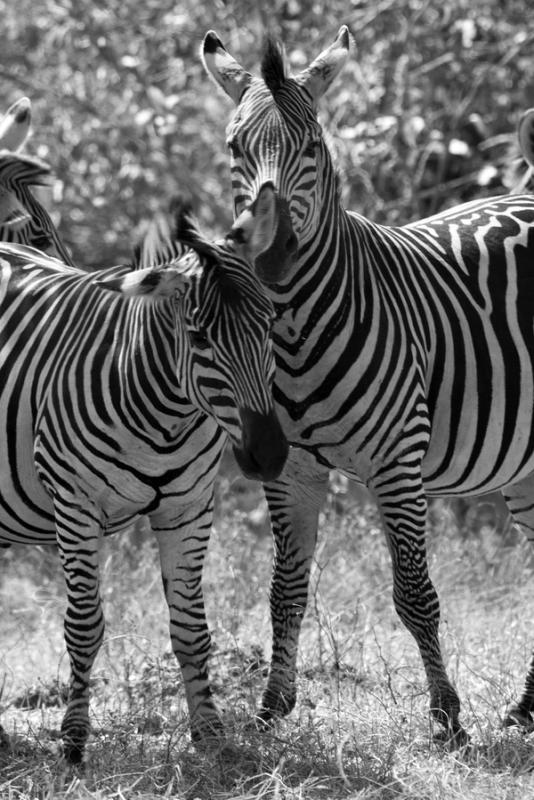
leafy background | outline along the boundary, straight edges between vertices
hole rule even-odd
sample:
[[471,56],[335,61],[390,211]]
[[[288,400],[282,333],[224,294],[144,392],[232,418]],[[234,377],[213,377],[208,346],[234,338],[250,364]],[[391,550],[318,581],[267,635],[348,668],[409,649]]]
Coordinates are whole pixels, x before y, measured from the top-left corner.
[[140,4],[131,0],[0,0],[0,111],[25,93],[34,105],[34,133],[27,150],[50,162],[57,180],[48,200],[64,237],[80,265],[106,265],[128,258],[133,234],[140,221],[165,205],[177,190],[191,196],[208,232],[222,233],[231,222],[230,183],[224,131],[232,109],[231,103],[206,77],[198,53],[205,31],[214,28],[232,54],[250,70],[257,70],[262,41],[267,30],[284,40],[293,70],[299,70],[333,40],[341,23],[348,24],[356,41],[355,54],[321,105],[321,118],[328,127],[344,180],[346,205],[379,221],[399,224],[471,196],[505,190],[519,112],[534,104],[533,46],[534,19],[525,0],[451,0],[439,4],[423,0],[332,0],[327,4],[310,0],[273,0],[268,4],[254,0],[216,0],[209,2],[150,0]]
[[[506,522],[502,508],[486,503],[483,515],[464,508],[464,524],[457,525],[444,508],[433,506],[429,524],[429,564],[441,598],[442,630],[449,671],[463,698],[463,719],[474,738],[471,752],[451,755],[432,744],[424,671],[414,643],[392,610],[390,561],[375,510],[337,475],[323,513],[299,662],[299,701],[292,715],[268,734],[257,734],[249,724],[264,685],[270,634],[268,591],[272,550],[260,489],[225,467],[219,485],[216,525],[204,579],[207,608],[214,644],[211,673],[230,737],[238,749],[203,753],[192,748],[180,677],[168,645],[167,620],[153,539],[143,527],[104,543],[101,560],[107,635],[93,673],[91,715],[93,729],[84,777],[64,771],[58,745],[61,695],[68,672],[61,627],[65,596],[57,555],[38,548],[5,551],[0,572],[0,711],[14,750],[0,757],[0,798],[12,799],[117,800],[160,797],[209,798],[356,798],[368,800],[507,800],[534,797],[534,760],[531,737],[500,729],[501,712],[520,692],[532,644],[532,589],[534,558],[526,542]],[[311,0],[213,0],[209,3],[162,0],[0,0],[0,113],[23,94],[33,101],[34,131],[26,150],[50,162],[56,178],[45,200],[80,266],[104,266],[127,259],[139,222],[166,205],[177,190],[191,195],[206,230],[216,236],[229,226],[232,214],[225,130],[233,105],[205,76],[198,53],[203,36],[211,27],[246,68],[257,71],[263,36],[267,29],[284,40],[293,69],[299,70],[332,41],[341,23],[348,24],[355,39],[355,53],[320,106],[343,179],[345,205],[381,222],[400,224],[471,197],[508,191],[522,165],[516,160],[515,127],[522,110],[534,105],[534,16],[527,0],[329,0],[328,4]]]

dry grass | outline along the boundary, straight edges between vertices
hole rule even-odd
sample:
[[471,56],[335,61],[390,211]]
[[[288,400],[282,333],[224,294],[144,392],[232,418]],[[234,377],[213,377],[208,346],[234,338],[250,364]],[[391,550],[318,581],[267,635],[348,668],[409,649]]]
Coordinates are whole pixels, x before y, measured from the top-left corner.
[[211,548],[205,582],[208,611],[214,639],[213,680],[227,726],[227,740],[217,749],[200,750],[191,745],[180,676],[167,642],[167,622],[154,549],[150,539],[137,551],[126,537],[105,542],[102,565],[107,624],[106,641],[94,670],[91,713],[93,730],[84,771],[67,770],[61,760],[57,733],[62,713],[60,688],[67,675],[61,628],[63,589],[53,556],[29,550],[18,561],[3,555],[8,565],[0,585],[3,605],[1,674],[5,676],[1,704],[3,723],[12,735],[12,752],[1,760],[0,794],[1,800],[137,798],[340,798],[428,800],[470,798],[477,800],[534,797],[534,747],[531,738],[499,727],[503,710],[521,688],[532,643],[532,558],[522,539],[515,548],[504,548],[489,530],[467,541],[459,536],[445,515],[434,525],[429,542],[432,571],[442,599],[444,641],[449,669],[463,699],[463,717],[474,742],[468,753],[447,753],[434,743],[428,717],[424,675],[414,643],[397,620],[391,604],[391,576],[386,548],[372,508],[363,511],[342,498],[331,502],[324,515],[300,655],[299,698],[295,711],[272,731],[261,735],[250,723],[263,686],[269,654],[268,587],[272,546],[254,512],[258,494],[244,491],[238,503],[223,506]]

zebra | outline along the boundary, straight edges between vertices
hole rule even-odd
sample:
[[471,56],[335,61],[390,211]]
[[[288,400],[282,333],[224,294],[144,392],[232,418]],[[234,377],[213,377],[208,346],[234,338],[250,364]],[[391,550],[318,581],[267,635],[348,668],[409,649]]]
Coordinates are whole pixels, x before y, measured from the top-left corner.
[[[400,228],[379,225],[341,206],[340,180],[317,118],[317,103],[347,61],[352,43],[349,29],[343,25],[333,43],[294,77],[290,77],[281,46],[269,39],[261,63],[261,79],[240,66],[212,30],[203,39],[201,54],[207,72],[238,106],[227,130],[235,214],[234,236],[245,237],[260,187],[270,180],[277,190],[280,223],[274,241],[253,260],[277,312],[273,334],[276,363],[274,395],[282,425],[292,447],[283,474],[264,485],[276,544],[270,599],[273,635],[271,666],[258,717],[265,724],[292,711],[296,700],[296,659],[321,506],[325,499],[330,468],[366,484],[377,500],[392,561],[394,606],[418,644],[429,687],[431,711],[445,741],[459,747],[469,738],[460,721],[460,700],[445,670],[439,637],[439,600],[429,576],[425,542],[427,496],[481,494],[502,488],[514,519],[534,540],[534,271],[534,196],[510,195],[474,201]],[[534,726],[534,659],[520,701],[508,711],[505,723]],[[534,149],[530,127],[530,155]]]
[[[215,244],[206,240],[185,211],[178,218],[177,238],[192,251],[170,265],[135,270],[122,266],[88,274],[25,246],[0,242],[0,418],[4,433],[0,457],[0,544],[57,544],[66,584],[65,638],[71,673],[68,703],[61,727],[65,759],[74,764],[82,760],[89,729],[89,677],[103,636],[104,622],[99,592],[98,555],[100,536],[123,530],[141,514],[148,517],[158,543],[164,591],[169,608],[172,646],[182,669],[193,740],[215,736],[223,726],[208,683],[207,662],[210,640],[205,616],[201,582],[202,566],[212,523],[214,482],[223,448],[229,436],[239,466],[248,477],[271,480],[282,470],[289,448],[273,406],[271,387],[275,367],[270,336],[274,308],[241,252],[251,244],[231,237]],[[255,238],[260,249],[274,234],[277,222],[273,189],[264,190],[256,214]]]

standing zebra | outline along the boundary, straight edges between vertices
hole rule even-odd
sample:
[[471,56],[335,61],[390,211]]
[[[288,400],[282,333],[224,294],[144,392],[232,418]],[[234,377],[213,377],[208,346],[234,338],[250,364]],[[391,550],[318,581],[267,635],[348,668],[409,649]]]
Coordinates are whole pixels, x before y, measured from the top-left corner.
[[[271,386],[274,370],[270,333],[274,310],[248,263],[240,255],[245,245],[229,239],[215,245],[204,240],[186,215],[179,224],[178,238],[195,252],[166,267],[129,270],[121,266],[90,275],[20,245],[0,244],[0,418],[3,445],[0,449],[0,544],[57,544],[68,591],[64,631],[71,669],[69,701],[61,729],[68,761],[80,761],[88,734],[88,689],[91,668],[103,638],[104,624],[99,591],[98,554],[100,535],[122,530],[141,514],[148,516],[158,542],[165,595],[169,608],[172,646],[182,668],[193,738],[212,735],[222,725],[208,685],[207,662],[210,640],[205,617],[201,582],[202,566],[212,523],[214,482],[227,435],[231,438],[239,465],[249,477],[268,480],[279,475],[287,455],[287,444],[272,404]],[[274,194],[268,187],[260,196],[253,234],[260,249],[267,244],[276,229]]]
[[[316,103],[343,66],[349,53],[351,35],[344,25],[332,45],[294,78],[289,76],[281,47],[269,41],[262,60],[262,78],[253,77],[228,53],[215,33],[206,34],[202,50],[206,69],[238,106],[228,131],[236,221],[233,235],[245,236],[259,189],[268,180],[277,188],[281,221],[274,242],[254,260],[258,276],[266,283],[277,312],[273,336],[277,369],[273,391],[284,430],[295,449],[280,479],[265,484],[275,539],[275,561],[271,592],[274,654],[259,716],[264,720],[288,713],[294,705],[298,637],[305,606],[319,513],[327,490],[329,469],[334,468],[368,484],[379,505],[392,560],[395,608],[418,644],[429,684],[431,711],[453,745],[467,741],[459,719],[460,700],[445,671],[438,634],[439,607],[437,594],[429,578],[425,545],[426,495],[466,495],[503,489],[511,513],[534,540],[534,196],[508,196],[472,202],[400,229],[379,225],[341,207],[338,176],[316,117]],[[521,700],[507,718],[531,726],[534,703],[534,661]]]

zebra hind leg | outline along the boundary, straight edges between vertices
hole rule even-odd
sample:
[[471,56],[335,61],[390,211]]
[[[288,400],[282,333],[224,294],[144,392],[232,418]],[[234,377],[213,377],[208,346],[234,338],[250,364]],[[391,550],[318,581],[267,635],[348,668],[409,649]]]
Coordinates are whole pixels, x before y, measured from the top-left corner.
[[503,722],[504,727],[518,726],[524,729],[528,733],[534,730],[534,719],[533,715],[534,707],[534,656],[532,657],[529,669],[522,695],[519,701],[508,709],[505,715]]
[[[419,471],[414,468],[410,470],[407,466],[394,464],[383,468],[374,480],[372,489],[377,499],[384,525],[393,568],[393,597],[396,610],[403,623],[416,640],[422,659],[428,683],[430,696],[430,710],[433,717],[445,730],[435,738],[454,748],[466,745],[470,739],[459,721],[460,699],[446,672],[439,639],[439,625],[440,613],[438,596],[429,576],[426,551],[425,535],[427,504]],[[401,495],[399,474],[403,477]]]
[[89,733],[89,684],[91,669],[101,644],[104,631],[104,622],[99,589],[98,550],[101,532],[96,510],[80,503],[77,498],[70,501],[56,497],[54,501],[58,547],[66,584],[67,606],[64,621],[65,640],[70,662],[71,674],[67,709],[62,722],[61,731],[65,761],[71,764],[78,764],[82,761],[85,746]]
[[[515,522],[521,526],[530,543],[534,545],[534,474],[522,481],[506,488],[503,493],[508,508]],[[534,729],[534,657],[533,655],[521,698],[507,710],[503,723],[505,727],[518,725],[528,732]]]

